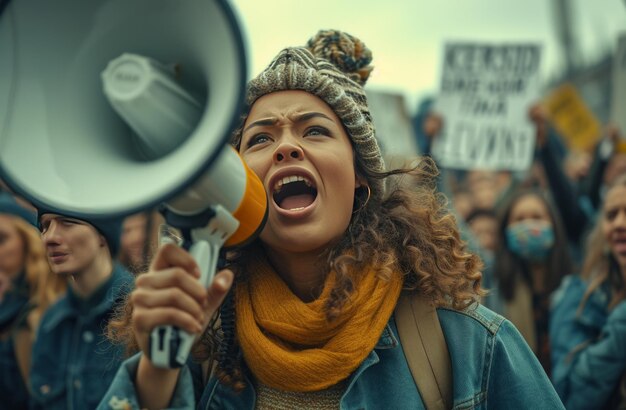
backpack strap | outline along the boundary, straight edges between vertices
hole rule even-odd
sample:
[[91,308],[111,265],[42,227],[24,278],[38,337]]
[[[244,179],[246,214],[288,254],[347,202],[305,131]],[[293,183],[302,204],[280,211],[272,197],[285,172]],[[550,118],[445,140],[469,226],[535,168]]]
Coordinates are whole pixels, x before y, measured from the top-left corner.
[[453,401],[452,396],[452,369],[448,350],[435,307],[416,292],[403,292],[398,301],[395,311],[395,318],[399,336],[408,365],[427,410],[451,409]]

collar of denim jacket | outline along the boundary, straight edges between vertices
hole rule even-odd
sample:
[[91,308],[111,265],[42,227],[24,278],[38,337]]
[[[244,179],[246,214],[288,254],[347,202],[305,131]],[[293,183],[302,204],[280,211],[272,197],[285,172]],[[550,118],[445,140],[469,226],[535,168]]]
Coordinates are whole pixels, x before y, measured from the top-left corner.
[[134,281],[132,275],[120,265],[116,263],[111,276],[93,295],[86,300],[81,300],[72,291],[68,286],[67,295],[49,309],[47,315],[42,321],[41,329],[45,332],[50,332],[54,329],[63,321],[71,317],[82,317],[87,322],[98,316],[103,314],[108,311],[122,298],[132,289],[132,285]]
[[389,321],[385,327],[374,349],[388,349],[397,347],[399,345],[398,338],[396,334],[397,331],[393,314]]

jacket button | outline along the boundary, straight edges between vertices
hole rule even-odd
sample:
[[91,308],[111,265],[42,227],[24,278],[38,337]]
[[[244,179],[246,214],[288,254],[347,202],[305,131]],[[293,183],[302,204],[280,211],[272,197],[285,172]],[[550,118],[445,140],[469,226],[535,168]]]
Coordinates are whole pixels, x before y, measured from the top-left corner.
[[91,343],[94,339],[94,336],[92,332],[90,331],[85,331],[83,334],[83,341],[87,343]]
[[42,385],[40,388],[40,392],[45,395],[49,393],[51,389],[49,385]]
[[81,386],[81,381],[79,379],[75,379],[74,384],[75,389],[80,389],[82,385]]

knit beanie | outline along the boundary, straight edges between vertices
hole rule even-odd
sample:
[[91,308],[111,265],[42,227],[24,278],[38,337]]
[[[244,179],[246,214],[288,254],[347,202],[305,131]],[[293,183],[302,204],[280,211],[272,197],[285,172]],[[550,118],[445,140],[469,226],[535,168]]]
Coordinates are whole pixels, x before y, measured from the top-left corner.
[[[362,164],[369,171],[380,172],[384,170],[384,162],[375,135],[374,127],[365,92],[363,88],[373,68],[370,64],[372,60],[372,54],[363,42],[347,33],[335,30],[322,30],[309,40],[306,47],[293,47],[282,50],[262,73],[249,82],[246,101],[249,109],[257,99],[273,92],[289,90],[303,90],[320,98],[332,109],[341,121]],[[369,181],[372,197],[381,198],[383,193],[383,185],[380,179]],[[240,132],[235,137],[234,144],[238,146],[241,136]]]
[[0,192],[0,214],[6,214],[18,217],[24,220],[30,224],[36,227],[37,223],[36,212],[28,209],[19,204],[12,195],[6,192]]
[[[121,218],[89,218],[91,219],[77,218],[73,218],[84,222],[92,226],[105,238],[112,258],[115,258],[119,252],[121,239],[123,219]],[[38,210],[37,220],[39,223],[39,228],[41,228],[40,224],[42,215],[52,213],[62,215],[55,211],[39,207]]]

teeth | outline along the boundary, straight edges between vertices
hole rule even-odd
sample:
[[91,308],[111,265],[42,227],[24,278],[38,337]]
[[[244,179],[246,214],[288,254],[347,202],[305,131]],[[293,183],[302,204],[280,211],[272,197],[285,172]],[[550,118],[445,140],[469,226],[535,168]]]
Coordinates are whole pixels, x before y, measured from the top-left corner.
[[305,177],[301,176],[286,176],[276,182],[273,188],[275,192],[279,191],[282,187],[284,185],[294,182],[300,181],[304,182],[308,187],[312,186],[312,182]]

